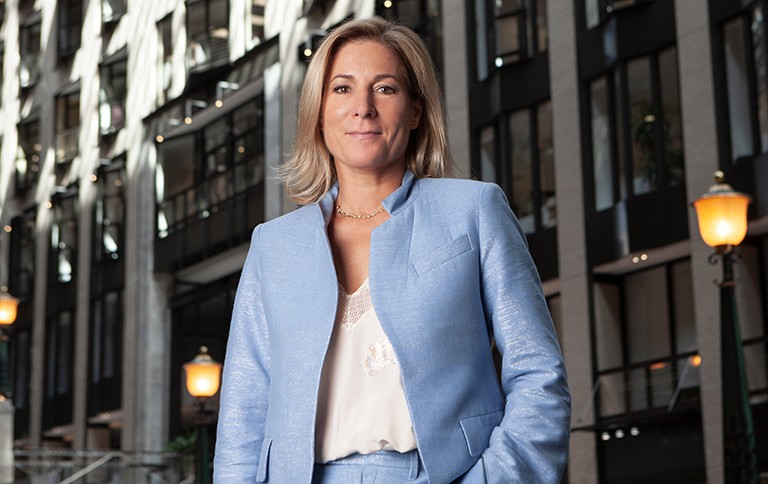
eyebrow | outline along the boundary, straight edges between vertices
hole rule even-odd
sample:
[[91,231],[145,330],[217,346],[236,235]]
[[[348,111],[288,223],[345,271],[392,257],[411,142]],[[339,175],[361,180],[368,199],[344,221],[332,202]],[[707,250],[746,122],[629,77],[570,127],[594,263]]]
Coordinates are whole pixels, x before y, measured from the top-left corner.
[[[398,82],[402,82],[397,75],[393,74],[385,73],[374,76],[373,81],[377,82],[383,79],[393,79]],[[348,74],[338,74],[328,81],[330,82],[337,80],[335,79],[354,80],[355,76]]]

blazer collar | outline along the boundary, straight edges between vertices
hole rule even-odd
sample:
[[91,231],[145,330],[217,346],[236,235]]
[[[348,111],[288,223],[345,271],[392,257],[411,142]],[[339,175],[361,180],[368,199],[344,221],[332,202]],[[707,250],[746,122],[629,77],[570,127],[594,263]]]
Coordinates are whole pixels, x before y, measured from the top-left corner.
[[[412,203],[418,193],[418,184],[414,182],[416,179],[414,175],[410,170],[406,170],[400,186],[385,199],[382,202],[383,206],[392,217]],[[322,214],[325,226],[327,226],[330,221],[334,208],[335,201],[338,196],[338,181],[336,181],[328,192],[319,200],[318,204]]]

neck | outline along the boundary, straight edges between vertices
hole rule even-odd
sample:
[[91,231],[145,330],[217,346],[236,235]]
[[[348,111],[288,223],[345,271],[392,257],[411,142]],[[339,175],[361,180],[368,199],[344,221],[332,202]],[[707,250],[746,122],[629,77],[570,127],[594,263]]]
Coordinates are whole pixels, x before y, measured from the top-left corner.
[[371,212],[381,207],[381,202],[400,186],[405,170],[405,166],[397,166],[392,169],[380,171],[359,171],[337,170],[339,191],[337,203],[343,206],[346,211],[365,213]]

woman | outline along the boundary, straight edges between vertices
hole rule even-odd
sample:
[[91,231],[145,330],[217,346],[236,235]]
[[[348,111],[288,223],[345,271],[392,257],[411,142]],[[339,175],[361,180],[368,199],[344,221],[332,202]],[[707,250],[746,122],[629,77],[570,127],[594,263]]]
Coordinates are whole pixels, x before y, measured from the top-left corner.
[[[440,179],[450,162],[435,71],[422,42],[412,31],[377,18],[350,21],[330,33],[309,65],[302,91],[294,156],[285,164],[283,174],[288,193],[304,207],[256,228],[238,288],[224,370],[214,476],[217,483],[252,482],[410,482],[414,483],[557,482],[567,459],[570,405],[562,359],[537,274],[519,226],[498,186],[466,180]],[[496,373],[491,348],[494,341],[502,357],[500,376]]]

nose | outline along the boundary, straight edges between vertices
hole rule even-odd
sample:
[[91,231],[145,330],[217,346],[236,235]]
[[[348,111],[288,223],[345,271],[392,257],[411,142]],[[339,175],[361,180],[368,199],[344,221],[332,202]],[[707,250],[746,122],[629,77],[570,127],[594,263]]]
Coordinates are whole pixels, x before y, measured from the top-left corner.
[[373,93],[364,91],[358,94],[355,99],[355,108],[354,113],[355,117],[367,118],[371,118],[377,115],[373,100]]

